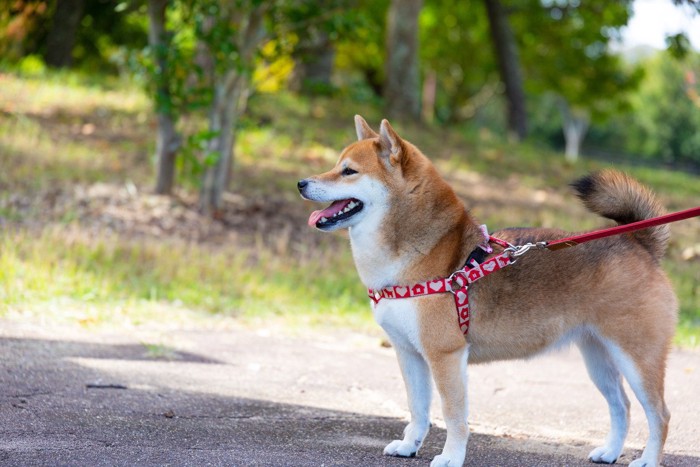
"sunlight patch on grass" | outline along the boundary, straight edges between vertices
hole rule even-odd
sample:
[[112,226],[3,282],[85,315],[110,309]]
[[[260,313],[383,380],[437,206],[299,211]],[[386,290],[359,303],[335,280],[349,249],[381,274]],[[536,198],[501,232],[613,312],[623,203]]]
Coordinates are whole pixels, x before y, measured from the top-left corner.
[[66,73],[64,81],[58,75],[40,79],[21,79],[14,76],[0,73],[0,165],[4,168],[0,176],[0,186],[24,186],[31,189],[44,188],[51,183],[72,182],[91,183],[117,177],[125,178],[127,172],[137,179],[147,176],[148,171],[134,169],[134,165],[148,159],[145,152],[152,143],[148,126],[150,104],[143,93],[132,87],[121,86],[111,90],[95,86],[85,86]]
[[110,109],[130,113],[147,110],[150,104],[147,95],[137,87],[124,83],[116,82],[111,86],[89,84],[77,74],[71,73],[52,73],[46,76],[30,78],[17,76],[0,72],[0,110],[10,113],[27,113],[45,115],[51,112],[62,111],[70,114],[76,112],[85,113],[95,111],[99,109]]
[[99,151],[74,142],[64,142],[57,144],[33,122],[27,119],[13,118],[6,119],[0,117],[0,164],[5,168],[0,175],[0,181],[6,185],[14,185],[19,182],[28,184],[33,188],[43,188],[48,182],[67,181],[77,181],[88,182],[104,180],[110,172],[117,171],[122,167],[114,147],[106,147]]

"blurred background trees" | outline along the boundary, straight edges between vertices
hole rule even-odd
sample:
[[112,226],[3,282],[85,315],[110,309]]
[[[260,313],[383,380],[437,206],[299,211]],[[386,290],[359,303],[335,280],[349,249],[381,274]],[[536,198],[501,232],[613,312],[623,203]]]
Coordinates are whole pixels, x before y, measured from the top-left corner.
[[390,117],[407,120],[419,120],[421,115],[420,84],[419,44],[418,20],[423,4],[423,0],[391,0],[387,16],[386,37],[385,78],[383,89],[387,113]]
[[[154,187],[157,193],[171,193],[181,173],[199,178],[200,209],[215,216],[234,169],[236,132],[249,97],[257,92],[297,92],[312,96],[332,96],[340,92],[356,96],[359,113],[362,105],[380,105],[391,118],[428,124],[484,128],[498,135],[531,140],[562,149],[572,164],[579,156],[624,158],[668,164],[681,164],[696,171],[700,166],[700,56],[683,35],[670,36],[667,51],[623,51],[615,44],[632,14],[633,1],[585,2],[574,0],[333,0],[326,2],[306,0],[0,0],[0,53],[2,67],[28,72],[46,67],[80,69],[89,74],[109,74],[141,83],[151,96],[159,127],[154,139],[155,153]],[[694,5],[681,0],[668,2]]]

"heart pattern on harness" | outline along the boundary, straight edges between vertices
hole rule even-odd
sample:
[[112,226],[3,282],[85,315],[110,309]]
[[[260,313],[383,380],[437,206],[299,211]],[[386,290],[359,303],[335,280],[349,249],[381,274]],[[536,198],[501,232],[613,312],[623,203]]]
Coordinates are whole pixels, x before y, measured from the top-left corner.
[[462,307],[458,310],[460,321],[464,322],[469,320],[469,307],[467,306],[463,306],[465,307]]
[[492,272],[494,269],[496,265],[493,261],[494,260],[490,260],[490,261],[483,263],[482,266],[483,269],[489,272]]
[[437,292],[444,291],[444,282],[442,281],[433,281],[428,284],[429,289],[433,291],[433,292]]
[[467,301],[468,297],[466,292],[461,290],[459,291],[458,291],[456,295],[457,303],[461,305],[465,303]]

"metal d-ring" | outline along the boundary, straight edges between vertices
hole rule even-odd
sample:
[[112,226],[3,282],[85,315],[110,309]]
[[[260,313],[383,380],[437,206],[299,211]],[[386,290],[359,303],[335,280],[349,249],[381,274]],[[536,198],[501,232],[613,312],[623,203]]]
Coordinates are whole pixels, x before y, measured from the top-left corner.
[[[451,274],[448,278],[449,287],[449,291],[454,294],[461,290],[462,290],[468,286],[468,282],[466,274],[463,270],[458,270]],[[464,286],[457,281],[457,277],[461,277],[465,283]]]

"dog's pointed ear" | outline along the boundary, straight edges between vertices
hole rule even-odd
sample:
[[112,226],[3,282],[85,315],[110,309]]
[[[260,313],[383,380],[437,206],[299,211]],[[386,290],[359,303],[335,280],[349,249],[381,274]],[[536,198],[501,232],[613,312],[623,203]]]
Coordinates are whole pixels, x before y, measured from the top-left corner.
[[387,119],[381,121],[379,139],[383,155],[387,157],[392,166],[400,164],[404,156],[405,158],[405,146],[403,141],[391,126]]
[[360,115],[355,115],[354,119],[357,136],[359,141],[366,139],[376,138],[379,136],[367,123]]

